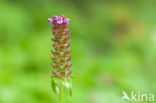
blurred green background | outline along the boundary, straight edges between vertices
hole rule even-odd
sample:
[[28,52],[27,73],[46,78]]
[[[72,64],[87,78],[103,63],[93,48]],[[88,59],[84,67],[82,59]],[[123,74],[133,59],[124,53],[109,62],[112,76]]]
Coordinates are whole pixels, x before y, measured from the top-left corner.
[[122,91],[126,92],[130,95],[132,91],[144,93],[151,93],[156,95],[156,0],[1,0],[0,3],[0,103],[58,103],[58,97],[52,90],[50,85],[51,69],[50,65],[51,59],[51,26],[46,20],[54,15],[59,15],[63,14],[71,19],[70,24],[71,43],[73,71],[73,97],[71,100],[64,96],[64,103],[126,103],[129,101],[121,101]]

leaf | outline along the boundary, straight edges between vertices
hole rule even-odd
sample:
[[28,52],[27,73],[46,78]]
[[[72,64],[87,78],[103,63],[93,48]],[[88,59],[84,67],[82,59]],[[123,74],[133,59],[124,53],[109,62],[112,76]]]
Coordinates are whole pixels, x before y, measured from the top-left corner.
[[56,94],[59,94],[59,90],[60,92],[59,87],[56,77],[55,79],[54,77],[51,81],[51,84],[52,88]]
[[64,86],[67,91],[69,97],[71,98],[72,96],[72,81],[71,80],[67,80],[64,84]]
[[72,88],[68,88],[70,89],[68,90],[69,92],[68,91],[68,96],[72,98]]

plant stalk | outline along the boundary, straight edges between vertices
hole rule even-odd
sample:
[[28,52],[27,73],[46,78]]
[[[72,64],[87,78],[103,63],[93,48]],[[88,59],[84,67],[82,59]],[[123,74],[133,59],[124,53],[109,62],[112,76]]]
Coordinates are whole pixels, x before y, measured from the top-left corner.
[[60,88],[60,103],[63,103],[63,89],[61,85]]

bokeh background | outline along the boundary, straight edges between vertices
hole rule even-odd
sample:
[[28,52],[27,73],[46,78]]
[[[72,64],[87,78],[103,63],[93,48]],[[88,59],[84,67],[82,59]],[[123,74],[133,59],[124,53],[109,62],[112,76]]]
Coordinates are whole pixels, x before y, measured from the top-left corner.
[[59,15],[63,14],[71,19],[70,21],[71,41],[73,72],[73,98],[68,100],[68,97],[64,96],[64,103],[126,103],[129,101],[121,101],[122,91],[127,92],[130,96],[131,91],[150,94],[156,95],[156,0],[1,0],[0,3],[0,103],[58,103],[58,97],[52,90],[50,85],[51,71],[50,62],[51,64],[51,54],[50,50],[52,49],[51,44],[51,26],[46,20],[54,15]]

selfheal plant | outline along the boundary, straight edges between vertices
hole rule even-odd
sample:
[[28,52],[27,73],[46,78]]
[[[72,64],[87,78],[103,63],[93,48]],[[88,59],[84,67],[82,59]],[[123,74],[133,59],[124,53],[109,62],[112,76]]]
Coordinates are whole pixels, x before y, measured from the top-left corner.
[[71,80],[71,76],[72,72],[71,69],[72,65],[70,61],[71,61],[71,56],[70,43],[70,39],[68,26],[70,18],[65,18],[65,16],[63,15],[59,16],[53,16],[52,18],[48,18],[48,22],[52,25],[52,33],[54,37],[52,39],[52,44],[53,50],[51,51],[52,55],[52,61],[53,61],[51,65],[52,67],[52,77],[51,84],[54,91],[59,95],[60,95],[60,103],[62,103],[62,98],[64,89],[65,89],[70,97],[72,96],[71,86],[72,86]]

